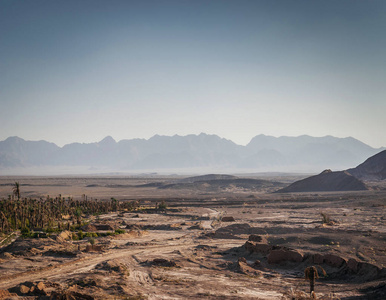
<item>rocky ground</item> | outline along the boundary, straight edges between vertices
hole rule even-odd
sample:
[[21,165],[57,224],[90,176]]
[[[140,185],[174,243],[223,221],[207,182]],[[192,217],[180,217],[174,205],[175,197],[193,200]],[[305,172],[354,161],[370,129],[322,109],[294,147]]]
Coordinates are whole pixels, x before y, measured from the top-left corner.
[[96,238],[93,248],[87,239],[72,241],[68,232],[46,238],[34,239],[24,239],[12,237],[5,242],[0,251],[0,299],[225,299],[293,299],[296,294],[299,300],[309,291],[309,282],[304,279],[304,269],[310,266],[319,265],[327,272],[327,277],[320,276],[316,283],[317,299],[386,299],[386,217],[385,213],[386,193],[381,191],[304,194],[286,194],[252,193],[244,191],[231,191],[186,197],[192,191],[178,191],[185,195],[179,198],[177,194],[162,196],[169,208],[162,212],[153,208],[159,200],[156,188],[146,190],[151,197],[142,199],[142,209],[135,212],[120,212],[89,218],[90,225],[85,230],[96,230],[98,223],[125,230],[124,234]]

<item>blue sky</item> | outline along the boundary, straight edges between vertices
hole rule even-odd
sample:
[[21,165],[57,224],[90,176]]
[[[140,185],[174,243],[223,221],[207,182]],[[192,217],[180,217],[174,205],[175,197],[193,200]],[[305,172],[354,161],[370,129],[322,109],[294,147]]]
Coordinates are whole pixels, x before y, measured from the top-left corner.
[[110,134],[117,140],[135,138],[148,138],[156,134],[164,135],[209,133],[230,139],[239,144],[247,144],[254,135],[293,136],[308,134],[314,136],[334,135],[340,137],[353,136],[374,147],[386,146],[386,83],[386,1],[337,0],[309,1],[268,0],[264,1],[199,1],[145,1],[90,0],[74,1],[27,1],[1,0],[0,5],[0,117],[1,121],[0,140],[16,135],[29,140],[45,139],[60,145],[72,142],[95,142]]

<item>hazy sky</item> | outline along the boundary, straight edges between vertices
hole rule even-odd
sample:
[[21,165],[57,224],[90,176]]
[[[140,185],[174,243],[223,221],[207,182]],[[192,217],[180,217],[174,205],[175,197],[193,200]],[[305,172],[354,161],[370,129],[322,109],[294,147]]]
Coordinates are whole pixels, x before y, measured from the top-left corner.
[[180,135],[206,133],[228,138],[239,144],[247,144],[256,134],[296,136],[304,134],[315,136],[333,135],[339,137],[353,136],[374,147],[386,146],[386,0],[336,0],[305,1],[287,0],[244,1],[208,0],[174,1],[58,0],[34,1],[0,0],[0,141],[15,135],[30,140],[44,139],[61,145],[72,142],[96,142],[109,135],[116,139],[148,138],[156,134],[167,135]]

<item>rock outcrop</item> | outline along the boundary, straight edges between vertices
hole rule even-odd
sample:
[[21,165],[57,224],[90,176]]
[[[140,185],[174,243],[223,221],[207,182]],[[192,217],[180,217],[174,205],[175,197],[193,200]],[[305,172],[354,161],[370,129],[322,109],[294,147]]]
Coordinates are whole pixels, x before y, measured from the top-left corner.
[[[348,259],[335,254],[329,253],[324,254],[316,253],[304,253],[295,249],[268,244],[263,242],[261,243],[249,240],[244,245],[245,250],[249,251],[250,254],[255,253],[264,256],[267,260],[268,264],[302,263],[308,265],[312,264],[331,267],[339,272],[339,273],[348,274],[359,276],[365,281],[383,278],[386,278],[386,269],[370,263],[359,261],[353,258]],[[261,267],[260,261],[256,261],[255,265],[249,267],[258,268],[257,264]],[[245,258],[240,258],[237,264],[244,263]]]

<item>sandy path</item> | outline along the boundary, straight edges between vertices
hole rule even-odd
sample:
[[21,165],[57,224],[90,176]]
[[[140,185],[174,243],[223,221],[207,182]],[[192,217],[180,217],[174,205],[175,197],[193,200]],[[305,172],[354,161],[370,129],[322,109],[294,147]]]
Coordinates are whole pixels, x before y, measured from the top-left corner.
[[182,249],[191,247],[194,243],[189,243],[187,244],[170,244],[166,245],[136,246],[130,246],[130,249],[124,249],[110,250],[109,252],[100,254],[87,256],[79,259],[39,270],[29,272],[25,272],[13,274],[4,278],[0,278],[0,289],[7,289],[19,283],[19,282],[28,281],[42,280],[42,278],[46,278],[49,280],[57,278],[61,278],[80,273],[86,273],[93,269],[99,263],[113,259],[117,259],[145,253],[155,254],[162,251],[160,250],[171,249]]

